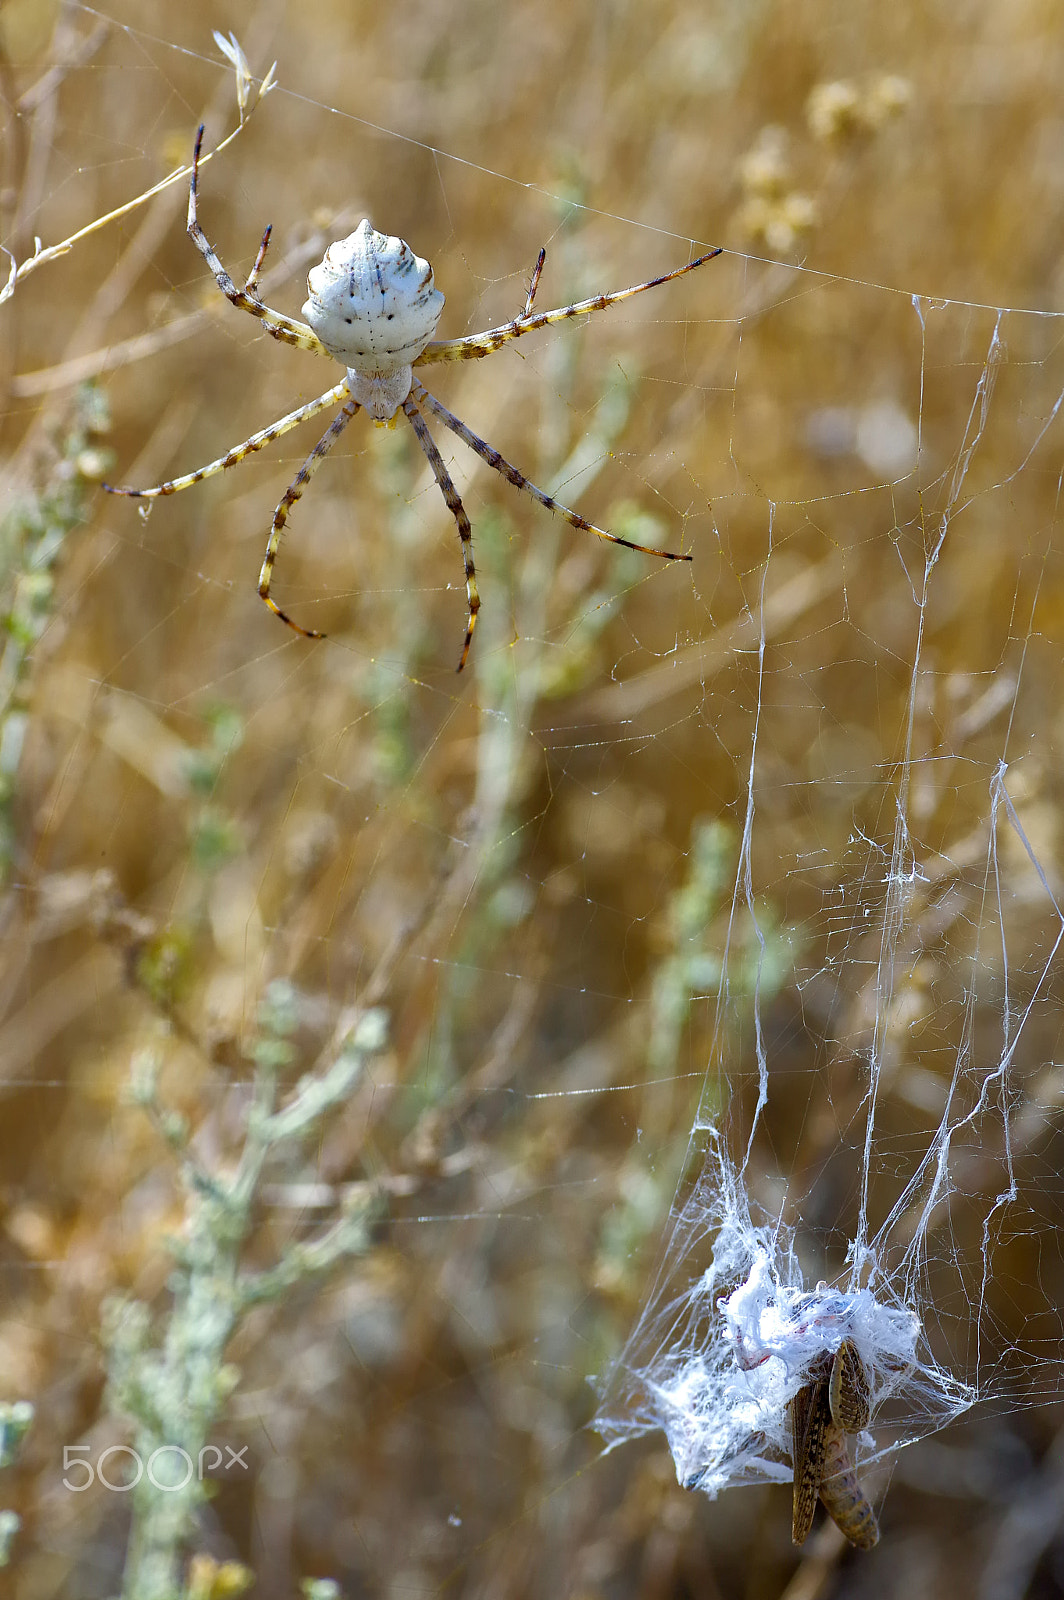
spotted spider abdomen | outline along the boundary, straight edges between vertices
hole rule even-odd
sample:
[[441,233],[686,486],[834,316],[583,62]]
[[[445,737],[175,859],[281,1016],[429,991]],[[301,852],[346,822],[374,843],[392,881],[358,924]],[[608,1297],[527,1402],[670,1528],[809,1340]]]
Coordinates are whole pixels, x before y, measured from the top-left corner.
[[354,397],[379,421],[390,418],[409,393],[411,364],[434,336],[445,298],[435,287],[430,263],[418,257],[404,240],[377,232],[366,218],[351,235],[330,245],[322,262],[308,274],[308,297],[302,313],[328,352],[347,367]]

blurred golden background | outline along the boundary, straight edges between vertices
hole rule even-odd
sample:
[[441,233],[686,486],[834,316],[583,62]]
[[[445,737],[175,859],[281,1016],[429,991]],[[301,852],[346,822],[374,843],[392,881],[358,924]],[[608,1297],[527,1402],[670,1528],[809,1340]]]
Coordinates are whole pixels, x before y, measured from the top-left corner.
[[[631,554],[569,529],[436,429],[472,523],[483,606],[467,673],[455,676],[466,603],[455,526],[409,431],[354,421],[293,514],[273,580],[278,603],[329,639],[308,644],[269,616],[254,592],[274,506],[318,436],[314,425],[143,516],[98,483],[149,485],[201,465],[339,380],[340,370],[276,343],[225,301],[185,232],[185,180],[21,277],[1,311],[5,645],[0,735],[3,1398],[33,1400],[37,1418],[0,1493],[23,1517],[9,1573],[18,1600],[117,1594],[131,1512],[125,1494],[63,1489],[63,1446],[101,1451],[129,1434],[105,1387],[102,1309],[123,1293],[167,1316],[169,1252],[189,1204],[177,1157],[126,1091],[132,1062],[152,1057],[163,1105],[187,1119],[197,1162],[224,1173],[240,1147],[255,1049],[279,1027],[288,1085],[322,1061],[351,1007],[384,1007],[390,1042],[309,1147],[285,1147],[263,1178],[247,1257],[261,1267],[356,1194],[374,1201],[366,1249],[242,1320],[228,1354],[240,1378],[215,1433],[250,1459],[204,1506],[189,1554],[247,1565],[270,1600],[321,1574],[350,1594],[542,1596],[1052,1595],[1064,1588],[1062,1523],[1059,1000],[1062,566],[1060,536],[1064,17],[1054,4],[691,3],[413,4],[71,5],[9,0],[0,5],[3,241],[19,263],[128,201],[187,160],[201,118],[211,147],[237,123],[233,74],[210,35],[232,27],[258,78],[276,58],[278,84],[201,176],[200,221],[240,282],[272,221],[263,297],[298,316],[307,269],[364,215],[429,258],[446,301],[440,337],[480,331],[519,312],[542,244],[541,309],[666,272],[716,243],[726,254],[681,281],[461,367],[422,373],[438,398],[546,490],[622,536],[693,554],[689,568]],[[793,1550],[788,1488],[762,1484],[710,1501],[679,1487],[660,1435],[600,1455],[594,1393],[647,1302],[697,1114],[721,1114],[741,1151],[756,1099],[755,1013],[763,1027],[771,1090],[748,1172],[754,1202],[796,1227],[810,1281],[839,1271],[854,1224],[869,1059],[882,1068],[870,1205],[881,1223],[949,1105],[973,1120],[951,1155],[952,1200],[929,1220],[923,1295],[936,1358],[985,1385],[989,1403],[869,1477],[884,1535],[871,1556],[847,1551],[830,1525]],[[768,953],[755,997],[756,937],[736,879],[754,749],[751,891]],[[993,813],[989,785],[1001,761],[1015,813]],[[994,1210],[1007,1179],[1006,1126],[1013,1135],[1016,1197]],[[1005,1056],[1008,1070],[982,1107],[977,1089]]]

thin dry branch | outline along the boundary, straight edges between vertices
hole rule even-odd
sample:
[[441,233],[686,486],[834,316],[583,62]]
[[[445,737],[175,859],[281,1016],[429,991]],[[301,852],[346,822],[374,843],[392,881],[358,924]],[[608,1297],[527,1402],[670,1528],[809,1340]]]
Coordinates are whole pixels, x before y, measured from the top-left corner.
[[[39,238],[35,238],[34,253],[20,264],[4,245],[0,247],[10,258],[10,267],[7,280],[0,292],[0,304],[11,298],[18,283],[42,265],[68,253],[80,241],[140,207],[172,185],[188,180],[192,170],[190,165],[182,165],[157,184],[87,225],[56,245],[45,247]],[[200,157],[201,166],[223,151],[242,131],[255,107],[275,85],[275,61],[259,84],[258,92],[252,100],[249,91],[250,76],[245,59],[233,40],[233,52],[216,36],[221,46],[234,62],[237,80],[239,119],[237,126],[215,149]]]

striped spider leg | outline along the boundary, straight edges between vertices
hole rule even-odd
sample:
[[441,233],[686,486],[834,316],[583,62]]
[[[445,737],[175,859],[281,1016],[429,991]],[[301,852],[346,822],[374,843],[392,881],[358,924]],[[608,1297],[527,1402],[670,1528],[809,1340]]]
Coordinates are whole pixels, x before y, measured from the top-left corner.
[[812,1378],[790,1401],[792,1435],[793,1485],[792,1540],[797,1545],[803,1544],[810,1531],[818,1495],[834,1522],[850,1542],[861,1549],[871,1549],[879,1540],[879,1531],[875,1513],[857,1479],[846,1443],[846,1435],[860,1432],[869,1424],[870,1402],[868,1378],[859,1353],[851,1340],[845,1338],[830,1361],[826,1354]]
[[431,266],[401,239],[376,232],[366,218],[351,235],[330,245],[322,262],[309,272],[303,322],[272,309],[258,295],[259,280],[272,232],[267,226],[244,288],[236,286],[198,222],[198,168],[204,129],[197,134],[190,183],[187,230],[222,292],[235,307],[259,319],[267,333],[279,341],[341,362],[346,376],[322,396],[293,411],[202,468],[147,489],[102,485],[108,492],[147,499],[173,494],[229,468],[338,402],[341,409],[301,467],[276,508],[258,582],[258,594],[276,616],[307,639],[324,636],[293,621],[271,598],[272,575],[289,513],[352,417],[362,408],[376,424],[388,424],[401,411],[410,423],[458,528],[465,570],[468,615],[458,671],[466,665],[479,607],[470,522],[423,414],[426,410],[511,483],[576,527],[609,541],[666,560],[692,560],[690,554],[662,551],[628,541],[588,522],[537,487],[428,392],[413,376],[414,366],[483,357],[527,333],[616,304],[693,271],[721,253],[718,248],[658,278],[545,312],[535,312],[534,303],[547,252],[541,249],[521,316],[482,333],[448,341],[433,341],[445,298],[435,287]]

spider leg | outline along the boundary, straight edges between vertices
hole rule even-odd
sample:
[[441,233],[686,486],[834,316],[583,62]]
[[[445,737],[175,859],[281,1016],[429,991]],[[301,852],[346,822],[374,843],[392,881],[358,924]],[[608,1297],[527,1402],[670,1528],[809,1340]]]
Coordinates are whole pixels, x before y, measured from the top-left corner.
[[245,282],[244,289],[245,293],[257,297],[258,284],[260,275],[272,233],[272,224],[268,224],[266,228],[252,268]]
[[[460,537],[465,571],[467,598],[467,626],[457,671],[461,673],[467,661],[474,629],[481,602],[477,585],[473,555],[471,526],[461,500],[425,421],[418,410],[413,391],[403,403],[403,409],[414,429],[448,507],[455,519]],[[420,397],[427,397],[427,392],[418,384],[414,384]]]
[[[258,582],[258,595],[273,613],[296,632],[309,639],[319,639],[326,636],[319,631],[304,629],[279,608],[270,596],[270,589],[274,567],[290,509],[300,498],[310,480],[351,419],[361,409],[358,403],[349,397],[329,428],[315,446],[284,494],[275,511],[271,531]],[[337,387],[340,393],[347,394],[346,382]]]
[[510,322],[478,334],[452,340],[430,342],[413,364],[417,365],[437,362],[479,358],[491,354],[509,341],[554,323],[603,309],[671,281],[695,270],[722,253],[722,248],[718,247],[673,271],[621,290],[606,293],[550,311],[533,313],[532,304],[546,252],[541,253],[526,302],[525,312]]
[[546,254],[545,248],[541,248],[538,257],[531,279],[526,301],[524,314],[525,318],[531,315],[534,301],[545,262]]
[[204,128],[201,123],[197,134],[191,174],[187,223],[187,232],[205,259],[220,289],[234,306],[258,318],[268,333],[282,342],[324,355],[328,354],[310,327],[299,320],[290,318],[268,307],[254,293],[269,237],[268,228],[245,289],[238,288],[223,266],[199,224],[197,213],[198,191],[198,171]]
[[544,507],[558,514],[572,526],[624,547],[668,561],[692,561],[692,555],[665,551],[642,545],[613,534],[591,523],[538,488],[496,450],[472,431],[414,379],[410,396],[431,411],[433,415],[514,486],[527,492]]
[[348,397],[348,387],[345,379],[317,399],[295,410],[228,451],[226,455],[195,471],[147,489],[113,486],[104,482],[101,487],[109,493],[140,498],[154,498],[173,494],[187,488],[236,464],[266,446],[304,421]]

